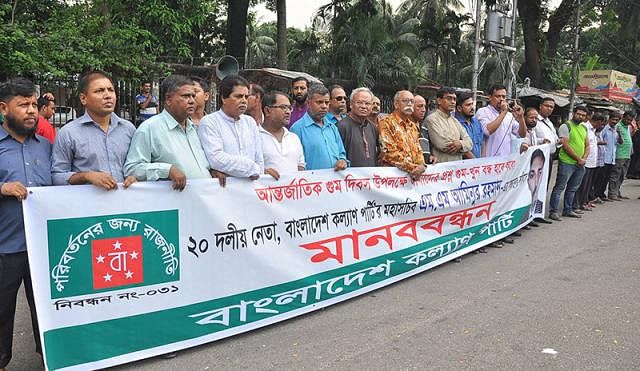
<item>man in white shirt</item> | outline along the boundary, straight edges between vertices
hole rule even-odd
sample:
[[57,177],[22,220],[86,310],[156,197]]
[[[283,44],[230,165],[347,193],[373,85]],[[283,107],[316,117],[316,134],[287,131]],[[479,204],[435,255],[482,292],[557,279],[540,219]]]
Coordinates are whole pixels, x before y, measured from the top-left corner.
[[262,100],[262,108],[264,116],[264,123],[259,129],[262,141],[262,147],[265,167],[274,169],[280,174],[294,173],[305,170],[305,162],[302,144],[297,135],[289,131],[286,127],[289,123],[291,115],[291,103],[288,96],[284,93],[279,91],[274,91],[266,94]]
[[599,112],[595,112],[588,121],[581,123],[587,128],[587,132],[589,143],[589,153],[586,159],[585,166],[585,172],[573,203],[574,210],[589,211],[595,206],[589,199],[589,194],[593,184],[593,179],[597,165],[598,149],[598,141],[596,131],[598,129],[604,124],[605,116]]
[[[269,174],[278,180],[279,174],[273,169],[265,169],[262,150],[261,140],[257,125],[254,119],[246,114],[249,92],[249,82],[241,76],[228,76],[219,84],[219,92],[222,102],[221,109],[204,117],[198,128],[198,134],[208,161],[212,169],[229,176],[247,178],[254,180],[258,179],[262,173]],[[218,175],[221,185],[225,184],[224,180]]]

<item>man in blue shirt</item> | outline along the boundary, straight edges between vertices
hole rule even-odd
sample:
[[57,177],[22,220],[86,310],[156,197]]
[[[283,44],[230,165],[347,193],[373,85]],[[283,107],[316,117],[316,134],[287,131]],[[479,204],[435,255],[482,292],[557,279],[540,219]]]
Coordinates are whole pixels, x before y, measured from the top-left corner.
[[305,159],[307,163],[307,170],[334,168],[336,170],[344,170],[348,166],[346,158],[346,152],[338,130],[335,124],[330,123],[326,118],[328,108],[330,99],[329,92],[325,86],[320,84],[312,84],[308,90],[308,110],[303,117],[293,124],[290,131],[299,136],[303,146]]
[[[484,135],[481,124],[474,116],[475,111],[473,103],[473,96],[468,93],[461,93],[457,95],[456,105],[455,118],[460,122],[467,132],[472,141],[473,146],[471,151],[474,157],[478,158],[482,157],[482,148],[484,140]],[[463,158],[472,158],[467,151],[463,154]]]
[[142,93],[136,96],[136,100],[139,109],[140,123],[150,118],[158,113],[158,108],[159,106],[157,97],[153,95],[152,90],[152,83],[149,81],[145,81],[142,86]]
[[21,201],[27,198],[28,191],[26,187],[46,186],[51,185],[50,164],[51,145],[46,138],[35,135],[38,116],[38,109],[35,85],[31,81],[21,78],[16,78],[0,84],[0,112],[4,118],[0,131],[0,288],[0,370],[4,370],[11,359],[13,331],[17,294],[23,280],[30,309],[37,352],[41,354],[38,327],[34,303],[32,285],[29,270]]
[[106,190],[117,190],[117,183],[123,183],[125,188],[136,181],[133,175],[125,179],[123,168],[135,128],[132,123],[119,117],[114,113],[116,102],[116,94],[112,79],[102,71],[92,71],[82,75],[79,81],[80,101],[85,109],[85,114],[64,126],[60,131],[54,144],[52,159],[52,174],[54,185],[65,185],[90,184]]

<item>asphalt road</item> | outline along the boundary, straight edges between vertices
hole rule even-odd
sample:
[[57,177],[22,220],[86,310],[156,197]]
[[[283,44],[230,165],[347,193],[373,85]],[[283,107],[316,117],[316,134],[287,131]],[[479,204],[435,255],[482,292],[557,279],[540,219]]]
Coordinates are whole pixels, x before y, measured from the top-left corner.
[[[173,359],[151,359],[120,366],[118,370],[185,370],[276,369],[280,370],[355,369],[502,369],[640,370],[640,199],[640,180],[626,180],[621,191],[632,200],[604,204],[578,220],[568,219],[523,232],[514,245],[490,249],[487,254],[469,254],[459,263],[449,263],[361,297],[281,323],[213,343],[182,351]],[[21,293],[14,338],[14,358],[7,370],[41,370],[40,359],[33,350],[32,332],[25,300]]]

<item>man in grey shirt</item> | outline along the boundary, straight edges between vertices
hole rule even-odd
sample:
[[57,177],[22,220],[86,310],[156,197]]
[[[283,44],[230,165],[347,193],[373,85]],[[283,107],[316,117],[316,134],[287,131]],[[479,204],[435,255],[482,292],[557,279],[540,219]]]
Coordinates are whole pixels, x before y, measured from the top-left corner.
[[374,124],[368,120],[371,113],[373,98],[372,92],[368,88],[362,87],[353,90],[350,99],[350,106],[351,110],[342,120],[338,122],[337,127],[341,137],[349,160],[352,167],[375,167],[377,164],[378,152],[378,132]]
[[132,123],[117,116],[114,112],[116,101],[116,96],[113,81],[106,73],[99,71],[92,71],[83,75],[79,82],[80,100],[85,109],[85,114],[79,118],[67,124],[59,131],[54,144],[52,156],[52,179],[54,185],[61,185],[92,184],[106,190],[112,190],[117,189],[117,183],[124,183],[125,189],[136,180],[132,176],[125,179],[123,169],[129,147],[135,128]]

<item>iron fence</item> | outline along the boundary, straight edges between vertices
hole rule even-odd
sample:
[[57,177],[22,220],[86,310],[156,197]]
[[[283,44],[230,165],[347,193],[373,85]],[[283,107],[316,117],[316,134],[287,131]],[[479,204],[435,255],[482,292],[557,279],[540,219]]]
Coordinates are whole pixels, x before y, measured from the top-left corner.
[[[52,123],[57,129],[70,121],[84,114],[84,109],[80,101],[78,87],[78,78],[75,76],[64,79],[46,79],[33,81],[40,87],[40,93],[50,92],[54,94],[56,108],[54,116],[50,119]],[[117,100],[116,101],[115,113],[120,117],[130,121],[137,125],[139,124],[136,97],[140,85],[138,81],[123,79],[114,79]]]

